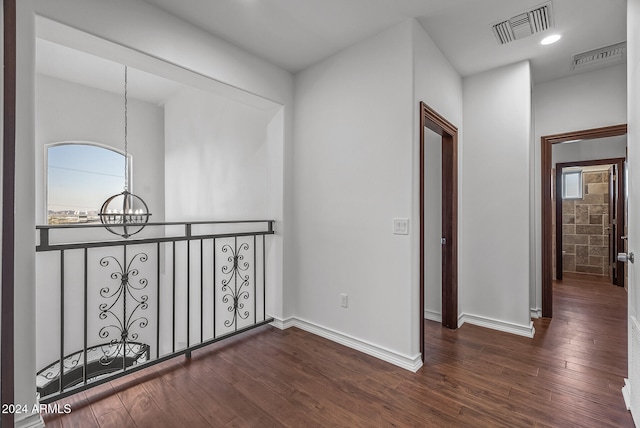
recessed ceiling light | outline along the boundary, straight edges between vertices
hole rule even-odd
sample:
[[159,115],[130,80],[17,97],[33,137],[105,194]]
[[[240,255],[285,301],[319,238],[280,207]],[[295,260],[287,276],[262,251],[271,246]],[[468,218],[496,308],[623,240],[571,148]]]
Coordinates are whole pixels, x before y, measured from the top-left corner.
[[561,35],[557,34],[554,35],[551,35],[544,38],[540,43],[543,45],[549,45],[554,43],[561,39]]

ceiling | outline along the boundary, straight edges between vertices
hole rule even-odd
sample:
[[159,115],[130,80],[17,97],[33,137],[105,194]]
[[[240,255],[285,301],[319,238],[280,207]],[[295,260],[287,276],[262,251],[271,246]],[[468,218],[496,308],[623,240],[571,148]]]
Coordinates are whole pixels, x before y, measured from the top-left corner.
[[[491,25],[516,15],[533,6],[539,5],[545,0],[489,0],[475,1],[471,0],[463,7],[452,7],[440,12],[418,18],[418,20],[461,75],[465,76],[522,60],[531,59],[533,82],[542,82],[572,75],[571,66],[572,58],[576,54],[621,42],[626,40],[626,0],[552,0],[555,27],[547,31],[504,45],[499,45],[490,29]],[[538,43],[545,36],[553,33],[562,34],[562,39],[554,45],[542,46]]]
[[[504,45],[498,44],[491,30],[492,25],[544,2],[544,0],[203,0],[144,0],[225,40],[294,73],[384,29],[409,18],[416,18],[460,74],[465,76],[522,60],[531,59],[534,82],[542,82],[571,75],[570,65],[573,55],[626,40],[626,0],[553,0],[555,29]],[[561,41],[552,46],[540,46],[540,38],[552,32],[563,34]]]
[[463,5],[470,0],[180,0],[144,0],[227,41],[259,56],[291,72],[296,72],[392,25],[412,17],[421,15],[428,11],[439,11],[454,5]]
[[[533,80],[538,83],[571,75],[571,59],[575,54],[613,44],[626,40],[626,0],[553,0],[555,28],[505,45],[499,45],[491,30],[492,25],[540,4],[545,0],[180,0],[143,0],[294,73],[303,69],[355,43],[414,16],[460,74],[466,76],[526,59],[531,59]],[[121,94],[123,89],[123,72],[121,64],[40,38],[37,42],[36,64],[39,73]],[[129,67],[129,92],[131,97],[159,104],[183,85],[176,82]],[[560,33],[564,37],[555,45],[541,46],[539,40],[550,33]]]

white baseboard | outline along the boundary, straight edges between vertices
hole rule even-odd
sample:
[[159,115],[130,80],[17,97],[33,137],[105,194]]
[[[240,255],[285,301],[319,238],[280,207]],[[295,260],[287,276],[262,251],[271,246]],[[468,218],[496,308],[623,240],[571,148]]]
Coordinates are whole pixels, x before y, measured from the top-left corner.
[[[14,428],[44,428],[45,424],[41,414],[39,412],[35,413],[30,413],[16,414],[14,418]],[[39,409],[40,407],[40,394],[37,392],[35,404],[33,405],[32,410]]]
[[515,324],[485,317],[468,314],[464,314],[460,316],[459,327],[466,323],[509,333],[527,337],[533,338],[535,334],[535,329],[532,322],[530,322],[529,326]]
[[285,320],[275,319],[272,325],[283,330],[292,327],[296,327],[300,329],[343,345],[385,361],[402,368],[416,373],[423,366],[420,353],[413,357],[403,355],[398,353],[356,338],[316,324],[294,317],[292,317]]
[[442,314],[438,312],[432,311],[425,309],[424,314],[424,318],[428,320],[438,322],[442,322]]
[[[42,416],[38,413],[34,414],[30,414],[28,415],[24,414],[20,415],[16,415],[14,422],[14,428],[44,428],[45,424]],[[22,419],[18,417],[23,416]]]
[[622,393],[626,407],[627,411],[631,409],[631,405],[630,386],[629,381],[626,377],[624,380],[625,385],[622,389]]
[[289,318],[285,320],[275,317],[274,318],[273,316],[274,320],[270,325],[271,325],[281,330],[285,330],[293,326],[293,318]]
[[[412,357],[401,354],[362,340],[296,317],[281,319],[275,317],[271,325],[282,330],[295,327],[375,357],[410,371],[415,372],[423,366],[420,354]],[[458,328],[466,323],[531,338],[535,335],[535,329],[532,322],[527,326],[520,325],[469,314],[460,314],[458,322]],[[424,317],[433,321],[441,322],[441,314],[425,310]]]
[[459,314],[458,319],[458,328],[460,328],[465,322],[465,314]]
[[537,319],[542,317],[542,310],[539,308],[531,308],[530,312],[531,314],[531,318],[533,319]]
[[[529,328],[488,318],[465,314],[460,314],[458,318],[458,329],[466,322],[470,324],[477,325],[497,330],[525,336],[528,337],[533,337],[534,331],[532,323]],[[441,313],[428,310],[425,310],[424,317],[425,319],[437,322],[442,322],[442,317]],[[532,308],[532,317],[534,311]]]
[[[426,319],[432,321],[441,323],[442,321],[442,314],[438,312],[427,310],[425,310],[424,317]],[[464,314],[460,314],[458,318],[458,328],[462,326],[463,323],[464,325]]]

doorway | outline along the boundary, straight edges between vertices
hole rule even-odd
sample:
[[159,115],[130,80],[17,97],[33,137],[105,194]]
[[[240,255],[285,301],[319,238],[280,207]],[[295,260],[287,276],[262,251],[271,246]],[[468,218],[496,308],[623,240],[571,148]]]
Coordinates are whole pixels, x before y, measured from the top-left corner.
[[625,201],[624,194],[625,185],[624,168],[625,158],[613,158],[596,160],[556,163],[555,168],[555,237],[555,279],[562,280],[565,272],[575,273],[580,277],[587,278],[583,275],[593,275],[603,280],[607,278],[610,283],[624,287],[624,264],[617,260],[617,252],[624,252]]
[[542,255],[541,259],[542,265],[542,316],[550,319],[553,315],[553,290],[552,286],[553,272],[553,257],[552,253],[553,245],[553,193],[552,186],[554,179],[552,160],[552,148],[554,144],[566,143],[575,141],[590,140],[625,135],[627,134],[627,124],[571,132],[546,136],[541,137],[541,177],[542,237]]
[[458,129],[424,103],[420,102],[420,201],[419,206],[420,228],[420,350],[424,362],[424,337],[425,291],[426,269],[425,258],[426,254],[425,193],[426,189],[425,172],[426,168],[425,157],[426,150],[425,143],[438,144],[438,139],[427,139],[427,133],[431,131],[438,135],[441,146],[441,233],[440,237],[441,257],[441,279],[442,325],[451,329],[456,329],[458,325],[457,255],[458,192],[457,153]]

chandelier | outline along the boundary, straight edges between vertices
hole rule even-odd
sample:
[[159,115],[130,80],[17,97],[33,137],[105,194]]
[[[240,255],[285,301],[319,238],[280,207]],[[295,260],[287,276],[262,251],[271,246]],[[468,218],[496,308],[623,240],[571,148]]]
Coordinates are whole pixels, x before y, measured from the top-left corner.
[[127,65],[124,68],[124,141],[125,155],[124,176],[125,182],[124,191],[108,198],[103,204],[98,215],[107,230],[126,239],[140,232],[148,222],[151,215],[147,205],[142,198],[134,194],[129,191],[129,163],[127,134],[128,122],[128,106],[127,69]]

